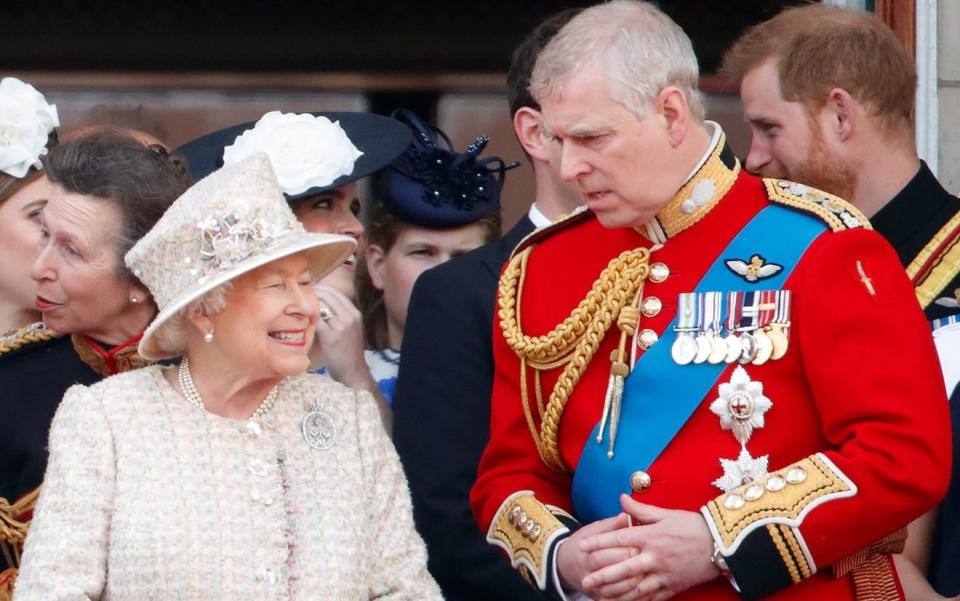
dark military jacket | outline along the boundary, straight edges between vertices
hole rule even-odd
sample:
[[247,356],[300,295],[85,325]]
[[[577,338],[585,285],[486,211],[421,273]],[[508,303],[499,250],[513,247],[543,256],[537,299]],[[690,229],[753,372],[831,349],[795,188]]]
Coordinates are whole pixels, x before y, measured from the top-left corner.
[[[914,284],[918,297],[934,327],[941,326],[960,315],[960,200],[942,187],[924,162],[918,173],[892,200],[871,219],[873,225],[896,249]],[[960,429],[960,390],[959,386],[951,396],[951,409],[954,431],[954,462],[951,488],[939,512],[930,567],[930,580],[939,593],[948,596],[960,595],[960,573],[956,569],[960,564],[960,473],[957,434]],[[941,360],[947,359],[941,350]]]
[[933,320],[960,313],[960,200],[942,187],[924,162],[919,171],[903,189],[871,219],[872,226],[893,245],[913,282],[919,298],[929,319]]

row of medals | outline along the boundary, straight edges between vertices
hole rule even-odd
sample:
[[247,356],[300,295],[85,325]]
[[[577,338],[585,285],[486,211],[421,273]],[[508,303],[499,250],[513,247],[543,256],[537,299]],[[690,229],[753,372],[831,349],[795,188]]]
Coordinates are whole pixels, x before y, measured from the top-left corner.
[[762,365],[770,360],[777,360],[784,356],[788,349],[789,341],[787,330],[789,323],[773,323],[750,331],[728,332],[724,337],[720,331],[706,330],[694,330],[690,331],[677,329],[678,335],[671,348],[671,354],[674,361],[680,365],[709,363],[714,364],[738,362],[742,364]]

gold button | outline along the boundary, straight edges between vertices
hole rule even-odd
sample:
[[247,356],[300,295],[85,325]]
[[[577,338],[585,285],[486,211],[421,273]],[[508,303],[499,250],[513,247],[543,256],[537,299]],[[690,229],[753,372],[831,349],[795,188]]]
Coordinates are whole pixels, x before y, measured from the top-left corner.
[[646,350],[653,346],[658,340],[658,334],[654,331],[650,329],[644,329],[639,332],[638,339],[639,344],[642,349]]
[[737,494],[730,494],[725,497],[723,504],[726,508],[732,510],[736,510],[740,509],[745,506],[745,501],[743,497]]
[[761,485],[757,483],[753,483],[748,486],[744,491],[743,496],[748,501],[757,501],[762,497],[764,493],[764,489]]
[[647,472],[641,470],[632,473],[630,479],[630,485],[633,491],[638,492],[642,492],[651,486],[651,478]]
[[661,300],[657,297],[653,296],[649,296],[644,299],[642,303],[641,310],[642,314],[647,317],[653,317],[660,313],[662,306]]
[[805,470],[802,467],[796,466],[789,469],[786,474],[786,481],[791,484],[800,484],[806,479],[807,475]]
[[667,265],[661,262],[655,262],[650,267],[649,279],[655,283],[660,283],[666,280],[670,276],[670,271]]

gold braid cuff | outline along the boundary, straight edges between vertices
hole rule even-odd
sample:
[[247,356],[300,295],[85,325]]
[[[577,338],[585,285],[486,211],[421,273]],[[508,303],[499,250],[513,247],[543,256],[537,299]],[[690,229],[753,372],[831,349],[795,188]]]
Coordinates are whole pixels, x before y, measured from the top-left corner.
[[761,528],[767,528],[789,570],[803,576],[814,573],[816,568],[798,529],[808,513],[821,504],[834,500],[855,495],[858,487],[823,454],[817,453],[785,468],[771,473],[758,480],[735,489],[707,503],[701,511],[721,552],[726,556],[734,554],[747,535]]
[[[499,318],[505,340],[521,361],[521,400],[526,418],[541,458],[547,466],[559,471],[568,470],[560,454],[557,436],[559,422],[568,399],[599,347],[606,333],[625,307],[635,300],[649,271],[649,249],[642,248],[625,251],[608,264],[585,297],[563,322],[543,336],[529,336],[523,333],[521,325],[521,298],[531,246],[512,258],[500,279],[498,293]],[[526,371],[528,364],[536,373],[536,386],[539,391],[539,372],[563,366],[563,370],[549,396],[549,400],[541,414],[539,432],[534,421],[528,399]]]
[[572,517],[561,509],[545,505],[536,499],[532,491],[515,492],[503,502],[495,515],[487,534],[487,541],[505,550],[509,556],[513,567],[518,569],[525,578],[541,590],[546,590],[548,580],[549,556],[551,547],[556,540],[570,531],[560,520],[558,515],[574,521]]

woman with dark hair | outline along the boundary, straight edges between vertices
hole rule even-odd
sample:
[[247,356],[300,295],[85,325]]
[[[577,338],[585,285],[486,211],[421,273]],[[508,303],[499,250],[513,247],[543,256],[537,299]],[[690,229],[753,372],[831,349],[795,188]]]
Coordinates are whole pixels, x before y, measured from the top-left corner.
[[[409,129],[395,119],[370,113],[344,112],[284,113],[272,110],[256,121],[240,124],[207,134],[176,149],[186,159],[193,176],[199,180],[219,167],[234,164],[260,151],[269,157],[280,187],[292,210],[309,232],[347,235],[361,243],[364,231],[360,218],[360,181],[386,166],[410,145],[412,137]],[[310,355],[312,368],[352,388],[369,391],[381,401],[382,416],[388,429],[390,414],[364,361],[361,316],[356,307],[355,272],[358,255],[352,253],[314,288],[323,309]]]
[[367,363],[385,398],[390,403],[397,374],[408,304],[415,281],[423,271],[470,251],[499,237],[500,229],[499,197],[505,171],[517,165],[506,165],[497,157],[478,158],[489,140],[486,136],[479,137],[462,153],[454,151],[451,141],[442,130],[424,122],[411,111],[399,110],[394,116],[407,125],[414,135],[414,143],[379,176],[375,205],[371,211],[367,230],[368,244],[358,279],[358,300],[364,324]]
[[25,335],[31,338],[44,336],[42,324],[36,324],[40,314],[34,309],[35,285],[30,277],[29,268],[36,253],[40,230],[38,216],[43,203],[30,192],[31,184],[39,179],[42,173],[42,159],[56,142],[59,122],[56,107],[47,103],[43,95],[31,86],[15,78],[8,77],[0,81],[0,126],[4,134],[0,138],[0,254],[4,259],[4,268],[0,273],[0,354],[5,346]]
[[32,197],[45,203],[39,217],[41,242],[31,272],[35,285],[35,305],[50,333],[42,340],[17,340],[0,357],[0,388],[4,391],[0,424],[0,524],[0,547],[8,570],[0,583],[0,590],[12,581],[12,569],[16,566],[47,461],[47,435],[53,415],[69,385],[93,383],[106,376],[144,366],[148,363],[137,354],[137,343],[157,308],[146,287],[123,265],[122,256],[148,231],[173,201],[189,184],[189,176],[176,158],[147,147],[129,135],[105,131],[79,136],[50,150],[43,176],[29,187]]

